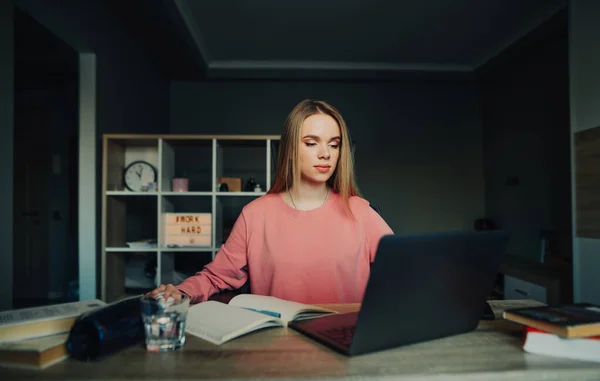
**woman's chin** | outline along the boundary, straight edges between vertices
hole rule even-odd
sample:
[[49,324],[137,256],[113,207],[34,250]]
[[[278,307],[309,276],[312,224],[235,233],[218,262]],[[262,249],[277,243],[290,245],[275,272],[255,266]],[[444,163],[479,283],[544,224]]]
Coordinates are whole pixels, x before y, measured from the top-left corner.
[[318,174],[320,175],[308,176],[304,176],[303,175],[302,180],[308,183],[316,185],[320,184],[324,184],[328,181],[331,176],[328,174]]

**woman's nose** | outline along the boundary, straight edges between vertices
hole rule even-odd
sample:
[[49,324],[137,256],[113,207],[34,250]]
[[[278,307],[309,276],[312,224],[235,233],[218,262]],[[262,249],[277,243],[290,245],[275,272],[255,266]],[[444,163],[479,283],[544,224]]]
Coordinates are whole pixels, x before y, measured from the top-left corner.
[[331,155],[328,146],[325,146],[321,148],[319,152],[319,158],[329,159]]

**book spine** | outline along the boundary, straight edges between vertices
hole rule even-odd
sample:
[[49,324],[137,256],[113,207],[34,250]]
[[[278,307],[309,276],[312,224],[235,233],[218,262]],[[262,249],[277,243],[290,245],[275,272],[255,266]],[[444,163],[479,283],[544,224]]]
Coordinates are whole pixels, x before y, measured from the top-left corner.
[[[524,329],[524,339],[525,339],[528,333],[532,332],[545,334],[554,335],[552,332],[547,331],[543,330],[530,326],[525,326]],[[600,340],[600,335],[598,336],[592,336],[579,338],[579,339],[583,339]]]

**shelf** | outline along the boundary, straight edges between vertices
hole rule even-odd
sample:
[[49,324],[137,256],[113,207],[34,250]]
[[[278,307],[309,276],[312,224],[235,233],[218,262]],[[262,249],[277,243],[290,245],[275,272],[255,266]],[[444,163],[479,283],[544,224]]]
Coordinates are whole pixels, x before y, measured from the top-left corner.
[[[125,191],[123,180],[124,170],[128,165],[135,161],[143,160],[149,163],[156,169],[158,169],[159,140],[154,138],[146,138],[142,137],[136,138],[124,138],[107,139],[105,136],[103,152],[104,156],[103,167],[103,190],[116,193],[113,195],[134,195],[134,193],[140,193],[145,194],[151,192],[129,192]],[[115,189],[123,189],[121,192]]]
[[255,197],[264,196],[268,192],[138,192],[116,191],[107,191],[106,194],[108,196],[159,196],[157,195],[166,196],[186,197],[193,196],[211,196],[213,195],[230,197],[233,196],[240,196]]
[[215,251],[215,248],[211,247],[181,247],[173,248],[167,247],[163,247],[162,246],[161,251],[166,252],[210,252]]
[[[216,179],[223,177],[241,179],[241,189],[243,189],[247,181],[251,178],[264,189],[268,188],[269,177],[267,169],[268,165],[270,148],[267,140],[252,140],[224,139],[215,142],[216,166]],[[237,192],[229,192],[233,194]]]
[[159,251],[166,252],[208,252],[217,251],[218,249],[211,247],[184,247],[172,248],[168,247],[154,248],[141,248],[119,247],[106,247],[105,250],[107,252],[137,252],[142,253],[147,252],[154,253]]
[[128,249],[127,242],[133,242],[148,239],[157,239],[158,234],[156,218],[159,198],[152,194],[153,197],[106,197],[105,204],[105,213],[107,221],[112,221],[104,227],[104,246],[108,247]]
[[106,191],[106,195],[109,196],[156,196],[159,194],[156,192],[141,192],[121,191]]
[[172,178],[188,178],[189,193],[203,192],[211,192],[213,189],[213,172],[212,168],[213,154],[213,141],[209,139],[192,139],[184,140],[170,139],[166,137],[161,140],[159,156],[161,164],[159,191],[170,192],[173,190],[172,185]]
[[146,252],[157,252],[159,248],[140,248],[120,247],[106,247],[105,250],[107,252],[141,252],[139,253]]
[[240,196],[253,197],[257,197],[262,196],[266,194],[266,192],[216,192],[217,197],[218,196]]
[[179,197],[179,196],[183,197],[188,196],[210,196],[215,193],[213,192],[207,191],[209,192],[160,192],[161,195],[166,196],[175,196]]
[[179,197],[194,196],[210,196],[214,195],[221,196],[243,196],[252,197],[256,196],[257,197],[262,196],[266,194],[266,192],[247,192],[244,191],[240,192],[159,192],[160,195],[167,196],[175,196]]
[[[262,196],[266,195],[274,175],[274,163],[279,143],[279,135],[151,135],[109,134],[104,136],[102,187],[103,207],[102,211],[101,300],[112,302],[128,293],[157,284],[176,283],[195,273],[211,262],[227,237],[245,205]],[[190,242],[203,242],[211,246],[181,247],[166,247],[164,239],[167,229],[164,219],[164,213],[210,213],[210,240]],[[147,161],[155,167],[158,177],[156,190],[149,192],[131,192],[123,185],[123,171],[126,166],[137,159]],[[242,191],[219,192],[217,188],[221,177],[240,178]],[[147,248],[130,248],[126,243],[144,239],[157,239],[157,247]],[[172,183],[174,178],[188,178],[188,192],[173,192]],[[262,192],[243,191],[245,185],[251,177],[261,186]],[[148,269],[155,269],[154,279],[143,278],[152,272]]]

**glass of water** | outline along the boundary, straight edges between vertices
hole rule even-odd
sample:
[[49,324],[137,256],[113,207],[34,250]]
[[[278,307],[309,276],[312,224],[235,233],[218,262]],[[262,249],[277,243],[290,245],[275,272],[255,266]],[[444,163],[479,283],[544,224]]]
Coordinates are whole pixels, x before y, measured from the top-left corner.
[[185,340],[185,326],[190,300],[190,296],[182,296],[180,300],[172,297],[167,298],[161,293],[156,296],[145,295],[141,299],[141,315],[144,323],[146,347],[148,351],[166,351],[175,350],[183,347]]

